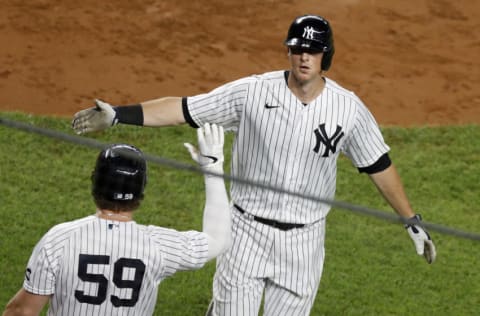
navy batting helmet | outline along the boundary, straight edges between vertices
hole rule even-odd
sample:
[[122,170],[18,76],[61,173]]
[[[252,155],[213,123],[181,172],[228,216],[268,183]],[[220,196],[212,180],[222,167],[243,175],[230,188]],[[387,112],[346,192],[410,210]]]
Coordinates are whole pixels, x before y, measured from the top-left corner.
[[144,189],[146,185],[146,162],[142,152],[133,146],[124,144],[114,144],[102,150],[97,159],[95,168],[92,174],[92,194],[95,197],[114,202],[119,201],[123,201],[142,200]]
[[332,30],[328,21],[321,17],[316,15],[304,15],[296,18],[292,23],[289,28],[286,40],[285,40],[284,44],[289,47],[298,47],[305,48],[316,51],[323,52],[321,67],[322,70],[328,70],[331,64],[334,51],[333,35]]

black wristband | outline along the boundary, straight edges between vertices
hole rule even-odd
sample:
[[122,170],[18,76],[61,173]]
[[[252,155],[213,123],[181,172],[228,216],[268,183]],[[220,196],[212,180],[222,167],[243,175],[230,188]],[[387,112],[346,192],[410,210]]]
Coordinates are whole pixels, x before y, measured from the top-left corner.
[[116,112],[115,123],[121,123],[125,124],[143,126],[144,121],[143,110],[142,106],[139,103],[134,105],[118,106],[113,107],[114,111]]
[[417,214],[412,217],[407,219],[406,223],[404,225],[405,228],[408,228],[414,225],[422,226],[421,221],[422,223],[422,218],[420,214]]

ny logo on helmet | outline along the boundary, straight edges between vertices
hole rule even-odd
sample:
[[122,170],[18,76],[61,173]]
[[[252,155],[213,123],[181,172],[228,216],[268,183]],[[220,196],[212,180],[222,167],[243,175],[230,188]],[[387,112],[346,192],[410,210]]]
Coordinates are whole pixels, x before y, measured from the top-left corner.
[[320,33],[322,32],[316,31],[313,27],[307,26],[304,29],[304,31],[302,37],[309,40],[314,40],[316,36],[315,36],[316,34],[314,33]]

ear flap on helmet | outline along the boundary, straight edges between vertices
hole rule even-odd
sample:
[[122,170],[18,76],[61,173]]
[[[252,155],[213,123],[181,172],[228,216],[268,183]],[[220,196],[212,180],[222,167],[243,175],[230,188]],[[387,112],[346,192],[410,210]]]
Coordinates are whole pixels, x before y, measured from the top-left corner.
[[322,70],[326,71],[330,68],[332,61],[333,56],[335,51],[333,45],[332,47],[329,51],[325,52],[324,53],[322,58],[321,67]]

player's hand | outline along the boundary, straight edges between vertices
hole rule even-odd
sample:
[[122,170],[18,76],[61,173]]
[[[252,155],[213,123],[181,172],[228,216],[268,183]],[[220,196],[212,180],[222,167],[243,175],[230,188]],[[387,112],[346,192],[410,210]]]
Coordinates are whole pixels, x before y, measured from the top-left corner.
[[420,215],[418,214],[413,217],[409,219],[409,224],[404,225],[407,230],[409,235],[413,241],[418,255],[423,255],[428,263],[430,264],[434,262],[436,257],[436,251],[435,246],[429,234],[426,230],[421,223],[422,219]]
[[90,108],[77,112],[74,116],[72,123],[72,127],[77,134],[81,134],[91,132],[104,130],[117,123],[116,116],[116,112],[110,104],[97,99],[95,101],[95,107]]
[[215,124],[211,125],[207,123],[202,128],[198,128],[197,131],[198,145],[199,149],[188,143],[184,143],[185,146],[191,154],[192,159],[198,163],[202,168],[216,172],[223,173],[223,165],[224,157],[223,153],[224,135],[223,127]]

